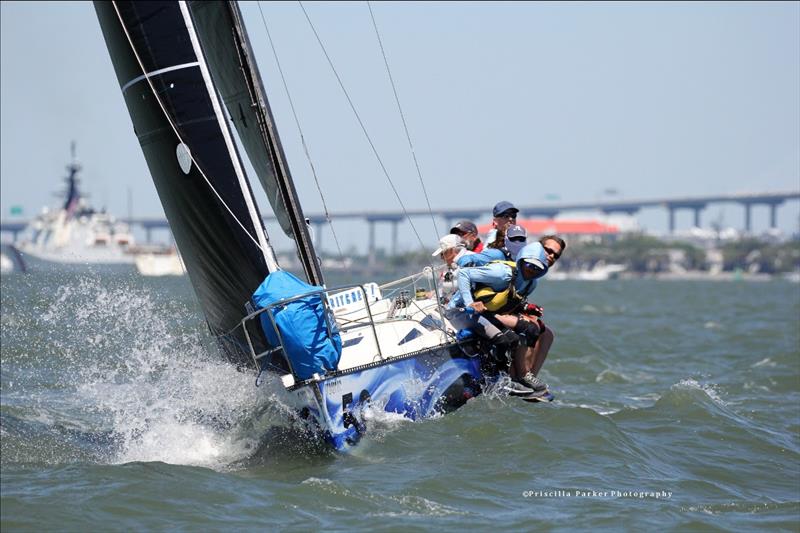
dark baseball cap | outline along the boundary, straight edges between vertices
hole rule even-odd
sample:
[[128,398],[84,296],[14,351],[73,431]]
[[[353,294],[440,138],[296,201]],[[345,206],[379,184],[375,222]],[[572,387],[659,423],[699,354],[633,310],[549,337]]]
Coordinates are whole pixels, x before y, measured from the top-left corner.
[[461,220],[454,225],[450,230],[450,234],[459,234],[478,233],[476,225],[472,222],[468,220]]
[[522,237],[523,239],[527,238],[527,232],[525,228],[519,225],[511,225],[506,231],[506,235],[509,239],[514,238]]
[[496,204],[493,209],[493,216],[498,217],[502,214],[507,211],[513,211],[514,215],[520,211],[510,202],[506,201],[501,201]]

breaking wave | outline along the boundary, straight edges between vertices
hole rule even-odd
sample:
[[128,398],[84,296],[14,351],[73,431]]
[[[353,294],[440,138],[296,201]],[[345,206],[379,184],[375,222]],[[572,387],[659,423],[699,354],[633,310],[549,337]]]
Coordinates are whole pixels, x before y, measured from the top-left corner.
[[[271,426],[284,424],[288,413],[279,383],[269,381],[256,389],[254,373],[240,371],[220,358],[212,339],[197,326],[203,322],[194,310],[145,288],[132,288],[130,284],[110,285],[88,275],[61,287],[37,309],[30,310],[13,343],[18,348],[8,355],[4,348],[4,371],[8,366],[11,373],[35,377],[36,389],[28,378],[24,388],[14,387],[14,380],[4,380],[4,396],[19,406],[4,413],[3,433],[14,442],[2,448],[25,462],[82,460],[90,457],[99,462],[115,464],[137,461],[156,461],[221,469],[246,459],[262,446],[261,438]],[[72,434],[72,448],[56,452],[49,446],[39,447],[13,437],[34,433]],[[48,332],[38,343],[28,337],[37,333]]]

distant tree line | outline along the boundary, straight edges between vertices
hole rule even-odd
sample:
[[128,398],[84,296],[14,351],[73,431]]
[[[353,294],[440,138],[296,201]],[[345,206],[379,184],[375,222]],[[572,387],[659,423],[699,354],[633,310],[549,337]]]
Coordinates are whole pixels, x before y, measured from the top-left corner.
[[724,244],[721,248],[723,254],[725,270],[747,269],[756,264],[759,272],[778,273],[800,270],[800,241],[796,240],[782,243],[765,243],[759,239],[750,238]]
[[[559,262],[559,270],[589,270],[599,263],[625,265],[630,272],[647,273],[666,272],[677,265],[686,270],[708,271],[713,268],[729,271],[745,271],[769,273],[781,273],[800,270],[800,241],[796,240],[778,243],[755,238],[745,238],[735,241],[718,242],[704,247],[698,244],[682,241],[670,241],[642,234],[627,234],[622,236],[606,237],[599,241],[584,242],[577,239],[568,239],[568,249]],[[390,256],[383,249],[376,252],[377,261],[386,267],[401,268],[416,265],[439,264],[438,258],[431,258],[429,250],[416,251]]]
[[721,242],[705,247],[690,242],[665,240],[641,234],[631,234],[616,239],[599,242],[572,242],[562,260],[561,268],[570,270],[590,269],[599,262],[622,264],[630,271],[643,273],[662,272],[667,271],[676,264],[687,270],[708,270],[715,264],[725,271],[737,270],[770,273],[781,273],[800,269],[800,241],[795,240],[781,243],[768,242],[754,238],[747,238],[736,241]]

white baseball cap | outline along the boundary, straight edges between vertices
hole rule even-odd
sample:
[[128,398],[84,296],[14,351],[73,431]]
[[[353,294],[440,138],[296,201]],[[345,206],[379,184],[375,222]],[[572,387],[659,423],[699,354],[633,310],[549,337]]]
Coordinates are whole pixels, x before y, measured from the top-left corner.
[[439,247],[432,254],[432,256],[438,256],[447,250],[456,248],[462,248],[465,246],[463,241],[460,236],[453,234],[449,234],[442,237],[439,241]]

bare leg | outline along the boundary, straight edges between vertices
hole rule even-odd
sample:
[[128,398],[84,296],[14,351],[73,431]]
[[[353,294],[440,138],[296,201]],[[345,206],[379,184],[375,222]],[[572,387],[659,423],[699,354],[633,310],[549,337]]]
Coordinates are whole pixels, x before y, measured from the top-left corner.
[[[531,366],[527,352],[531,350],[524,345],[520,345],[514,354],[510,371],[510,375],[512,379],[517,379],[523,377]],[[515,316],[511,315],[495,315],[494,318],[506,327],[512,330],[516,327],[519,319]]]
[[525,345],[520,345],[517,349],[512,362],[513,366],[510,373],[512,379],[518,379],[522,377],[526,374],[528,366],[527,359],[527,352],[530,351]]
[[525,356],[525,361],[526,369],[532,371],[533,374],[538,376],[540,370],[544,363],[554,340],[554,333],[548,325],[540,336],[535,344],[532,348],[527,349]]
[[494,318],[506,327],[513,330],[516,326],[519,320],[516,316],[510,315],[494,315]]

